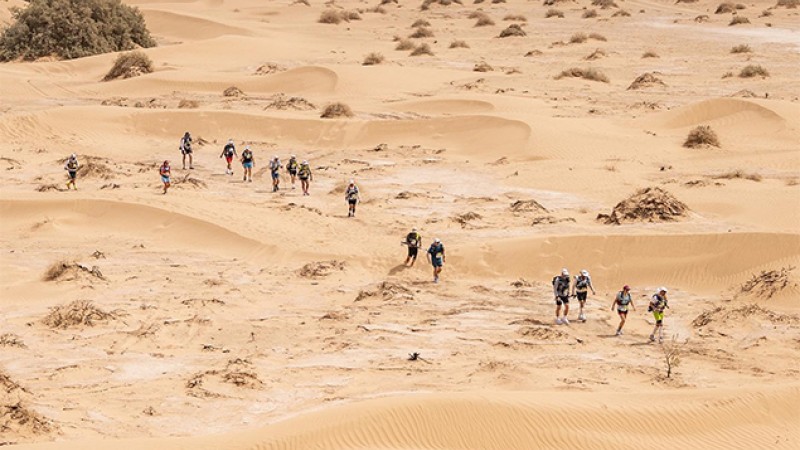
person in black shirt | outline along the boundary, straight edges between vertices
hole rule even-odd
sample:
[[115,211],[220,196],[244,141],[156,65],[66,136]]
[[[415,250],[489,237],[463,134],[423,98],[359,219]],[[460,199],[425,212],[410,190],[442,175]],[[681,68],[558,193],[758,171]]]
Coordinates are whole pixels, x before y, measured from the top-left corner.
[[418,250],[421,245],[421,237],[416,228],[413,228],[406,238],[402,245],[408,246],[408,255],[405,262],[405,265],[411,267],[413,266],[417,258]]

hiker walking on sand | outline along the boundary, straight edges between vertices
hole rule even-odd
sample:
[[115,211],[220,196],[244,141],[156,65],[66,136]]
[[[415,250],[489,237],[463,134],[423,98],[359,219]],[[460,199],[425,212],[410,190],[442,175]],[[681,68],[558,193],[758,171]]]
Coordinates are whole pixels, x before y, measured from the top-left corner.
[[439,276],[443,268],[445,261],[445,250],[440,238],[435,238],[428,250],[427,255],[429,261],[433,267],[434,283],[439,283]]
[[401,244],[408,246],[408,254],[404,264],[407,266],[412,267],[416,261],[418,253],[418,250],[421,245],[421,237],[418,232],[417,228],[412,228],[411,232],[407,235],[405,241]]
[[193,155],[192,144],[193,140],[188,130],[181,139],[179,147],[181,151],[182,155],[183,169],[186,170],[186,160],[188,155],[189,163],[189,168],[193,170]]
[[[569,325],[568,314],[569,310],[570,278],[569,272],[566,268],[562,268],[561,275],[554,277],[552,281],[554,297],[556,305],[555,316],[556,314],[556,324],[564,324]],[[564,311],[563,318],[561,315],[561,310],[563,304]]]
[[289,160],[286,166],[287,171],[290,177],[291,185],[291,189],[294,190],[299,167],[298,161],[297,160],[296,155],[291,155]]
[[620,336],[623,334],[622,330],[625,324],[629,307],[635,312],[635,306],[632,299],[629,286],[625,285],[617,294],[611,308],[612,312],[616,308],[618,314],[620,318],[620,323],[616,332],[616,336]]
[[66,188],[69,189],[71,185],[74,190],[77,190],[75,183],[79,166],[76,154],[73,153],[68,159],[65,164],[64,168],[68,173],[68,181],[66,184]]
[[578,320],[585,322],[586,318],[584,312],[584,308],[587,298],[589,289],[591,289],[593,295],[597,295],[593,286],[591,278],[588,271],[584,269],[575,278],[573,286],[573,296],[577,297],[579,304],[579,311]]
[[311,171],[309,162],[305,159],[300,166],[298,172],[298,176],[301,182],[301,186],[304,196],[310,195],[309,192],[310,181],[314,180],[313,179],[313,175]]
[[663,322],[665,309],[669,308],[667,297],[667,288],[661,287],[657,293],[652,296],[649,306],[648,311],[652,312],[656,322],[653,332],[649,337],[651,342],[655,342],[657,334],[659,343],[663,343]]
[[255,159],[252,151],[251,151],[249,146],[246,146],[241,156],[240,160],[242,164],[244,171],[243,181],[247,181],[252,182],[252,170],[255,165]]
[[356,207],[360,200],[360,195],[358,187],[355,184],[354,180],[351,179],[349,184],[345,192],[345,199],[349,206],[348,217],[355,217]]
[[220,153],[220,158],[225,157],[227,165],[226,174],[233,175],[232,164],[233,159],[237,154],[233,139],[229,139],[227,143],[224,147],[221,154]]
[[277,192],[279,190],[280,174],[279,172],[282,166],[278,156],[276,154],[270,162],[269,167],[271,172],[271,176],[273,187],[273,192]]
[[163,185],[163,190],[162,194],[166,194],[169,187],[170,187],[170,182],[171,170],[168,159],[167,161],[166,159],[160,167],[159,171]]

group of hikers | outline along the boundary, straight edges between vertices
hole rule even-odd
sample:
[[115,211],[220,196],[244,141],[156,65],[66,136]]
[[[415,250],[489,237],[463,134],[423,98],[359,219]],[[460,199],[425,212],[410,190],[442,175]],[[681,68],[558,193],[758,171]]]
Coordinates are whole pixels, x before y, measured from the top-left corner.
[[[439,275],[441,274],[446,259],[444,246],[439,238],[434,238],[427,252],[427,258],[433,267],[433,279],[434,283],[439,283]],[[418,251],[422,246],[422,238],[417,229],[418,228],[412,228],[411,232],[407,234],[405,239],[401,241],[401,245],[406,245],[408,253],[404,265],[408,267],[413,267],[418,255]]]
[[[588,270],[583,270],[572,279],[568,270],[564,268],[558,276],[554,277],[552,281],[554,297],[556,305],[555,314],[555,324],[568,324],[569,303],[571,296],[579,301],[579,309],[578,320],[585,322],[586,318],[584,311],[589,289],[594,296],[596,293]],[[667,296],[668,291],[666,287],[660,287],[656,293],[651,297],[647,311],[653,314],[655,321],[655,326],[649,337],[650,341],[663,343],[663,323],[665,310],[669,308]],[[620,319],[616,332],[616,336],[621,336],[630,310],[637,311],[631,295],[631,289],[629,285],[625,285],[616,295],[611,306],[611,311],[616,311]]]

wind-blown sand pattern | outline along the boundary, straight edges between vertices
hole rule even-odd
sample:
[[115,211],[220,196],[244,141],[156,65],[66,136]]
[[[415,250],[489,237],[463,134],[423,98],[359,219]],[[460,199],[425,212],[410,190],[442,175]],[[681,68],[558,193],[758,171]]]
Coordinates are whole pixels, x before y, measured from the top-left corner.
[[[424,2],[358,2],[126,0],[140,8],[159,46],[142,50],[153,60],[154,73],[103,83],[116,53],[73,60],[0,63],[0,417],[0,444],[35,449],[271,449],[796,448],[800,446],[800,118],[800,29],[797,10],[758,0],[734,11],[751,23],[729,27],[733,13],[714,14],[720,2],[627,1],[607,2]],[[570,325],[555,325],[551,279],[564,267],[590,270],[598,294],[589,296],[586,323],[578,322],[574,299]],[[315,178],[308,197],[287,186],[273,195],[266,163],[273,154],[310,159]],[[441,284],[436,284],[424,259],[406,269],[400,239],[417,226],[426,245],[439,236],[448,250]],[[663,347],[647,340],[655,322],[646,301],[662,284],[670,288],[665,345],[678,345],[681,360],[667,379]],[[242,183],[239,163],[230,177],[219,155],[228,138],[255,151],[254,183]],[[636,308],[619,337],[611,300],[623,284],[630,284]],[[637,211],[636,194],[647,188],[680,209]],[[195,171],[181,170],[178,140],[187,129],[195,138]],[[76,191],[65,191],[64,158],[74,151],[83,165]],[[710,125],[721,145],[682,146],[690,130]],[[352,177],[362,190],[357,217],[348,220],[343,188]],[[164,159],[172,160],[174,187],[161,196],[157,168]],[[361,20],[319,24],[320,13],[327,10],[359,12]],[[423,18],[434,37],[413,38],[410,51],[394,50]],[[325,106],[341,101],[354,117],[321,118]],[[558,75],[573,68],[606,76],[609,83]],[[738,77],[749,63],[768,69],[770,77]],[[20,0],[0,3],[0,23],[7,24]],[[627,89],[643,73],[659,79],[639,89]],[[515,23],[526,36],[497,37]],[[474,26],[480,9],[495,25]],[[361,65],[373,51],[384,57],[379,64]],[[434,55],[409,56],[423,42]],[[619,220],[599,220],[620,205]],[[731,48],[745,43],[753,51],[733,54]]]

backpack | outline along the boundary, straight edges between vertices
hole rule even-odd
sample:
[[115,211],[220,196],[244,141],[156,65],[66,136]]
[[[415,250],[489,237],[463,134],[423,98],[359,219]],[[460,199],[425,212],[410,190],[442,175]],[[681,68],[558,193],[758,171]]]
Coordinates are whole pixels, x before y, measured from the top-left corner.
[[555,276],[552,281],[553,286],[555,287],[557,292],[562,293],[563,293],[569,288],[569,284],[568,280],[565,287],[565,283],[561,280],[560,276]]

